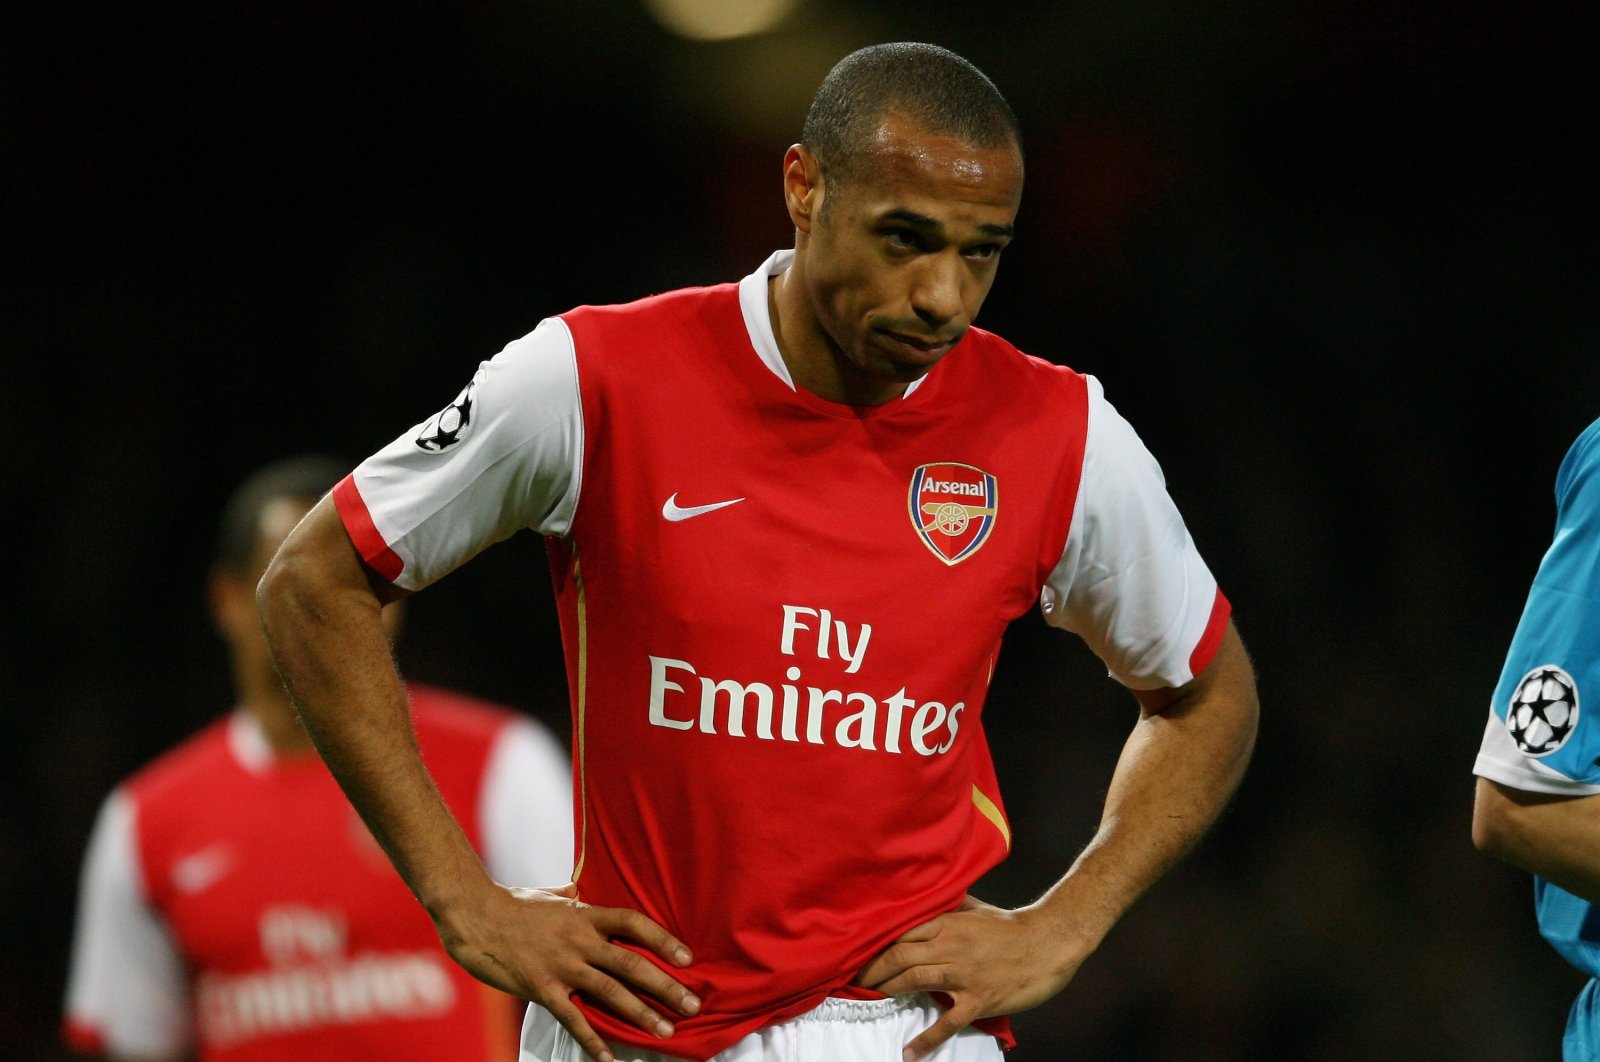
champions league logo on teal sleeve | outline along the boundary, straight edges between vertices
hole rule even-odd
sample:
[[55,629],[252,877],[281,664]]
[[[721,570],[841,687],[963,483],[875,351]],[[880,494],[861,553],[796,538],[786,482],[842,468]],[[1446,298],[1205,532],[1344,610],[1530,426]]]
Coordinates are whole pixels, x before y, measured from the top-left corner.
[[1576,682],[1564,669],[1555,665],[1543,665],[1527,672],[1514,688],[1506,713],[1505,723],[1518,748],[1531,757],[1542,757],[1558,751],[1568,740],[1576,727],[1579,716],[1579,700]]

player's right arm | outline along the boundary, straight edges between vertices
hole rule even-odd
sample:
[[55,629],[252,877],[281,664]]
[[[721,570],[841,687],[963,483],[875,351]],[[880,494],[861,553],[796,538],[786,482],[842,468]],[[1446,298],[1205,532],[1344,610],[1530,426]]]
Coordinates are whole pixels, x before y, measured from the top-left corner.
[[634,940],[679,967],[691,961],[687,947],[639,912],[582,905],[572,884],[553,889],[505,888],[492,879],[439,795],[418,753],[404,690],[381,620],[382,606],[406,593],[372,571],[356,552],[331,495],[319,502],[283,544],[258,586],[258,602],[275,661],[311,737],[345,793],[433,920],[448,954],[481,981],[546,1006],[592,1057],[606,1061],[613,1057],[570,998],[580,991],[652,1035],[669,1036],[672,1026],[636,993],[644,991],[685,1014],[699,1005],[686,988],[639,955],[611,942],[617,936]]
[[1533,579],[1497,684],[1474,771],[1477,776],[1471,838],[1480,851],[1530,872],[1589,902],[1600,902],[1600,719],[1595,699],[1600,689],[1600,420],[1579,434],[1562,462],[1556,478],[1556,531]]
[[1600,795],[1568,796],[1517,789],[1481,776],[1477,780],[1472,829],[1473,841],[1480,851],[1539,876],[1592,903],[1600,903]]

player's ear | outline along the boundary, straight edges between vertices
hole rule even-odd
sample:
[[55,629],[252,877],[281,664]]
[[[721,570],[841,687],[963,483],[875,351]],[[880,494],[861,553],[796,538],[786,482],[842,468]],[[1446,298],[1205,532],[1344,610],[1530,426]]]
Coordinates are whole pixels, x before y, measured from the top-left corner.
[[793,224],[798,232],[809,232],[820,211],[824,192],[824,184],[820,168],[813,153],[802,144],[794,144],[788,150],[784,159],[783,182],[786,205]]

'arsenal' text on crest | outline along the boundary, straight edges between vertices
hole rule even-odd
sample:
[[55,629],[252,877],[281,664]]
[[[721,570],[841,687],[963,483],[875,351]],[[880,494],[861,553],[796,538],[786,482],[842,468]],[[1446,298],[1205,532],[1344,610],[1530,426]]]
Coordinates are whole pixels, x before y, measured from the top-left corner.
[[997,511],[997,482],[994,476],[974,466],[955,462],[921,464],[912,474],[908,500],[909,513],[913,527],[924,544],[947,565],[959,564],[980,549],[993,530]]

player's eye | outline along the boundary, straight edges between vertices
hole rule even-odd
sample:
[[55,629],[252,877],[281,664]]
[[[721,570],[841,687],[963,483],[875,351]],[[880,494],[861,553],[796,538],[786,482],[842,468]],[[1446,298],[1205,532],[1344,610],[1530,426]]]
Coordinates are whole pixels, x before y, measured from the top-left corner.
[[892,249],[900,250],[922,250],[926,248],[926,242],[921,236],[913,230],[905,229],[889,229],[884,232],[884,237]]
[[963,249],[963,253],[968,259],[979,262],[988,262],[998,258],[1011,241],[1009,237],[1002,236],[973,244]]

